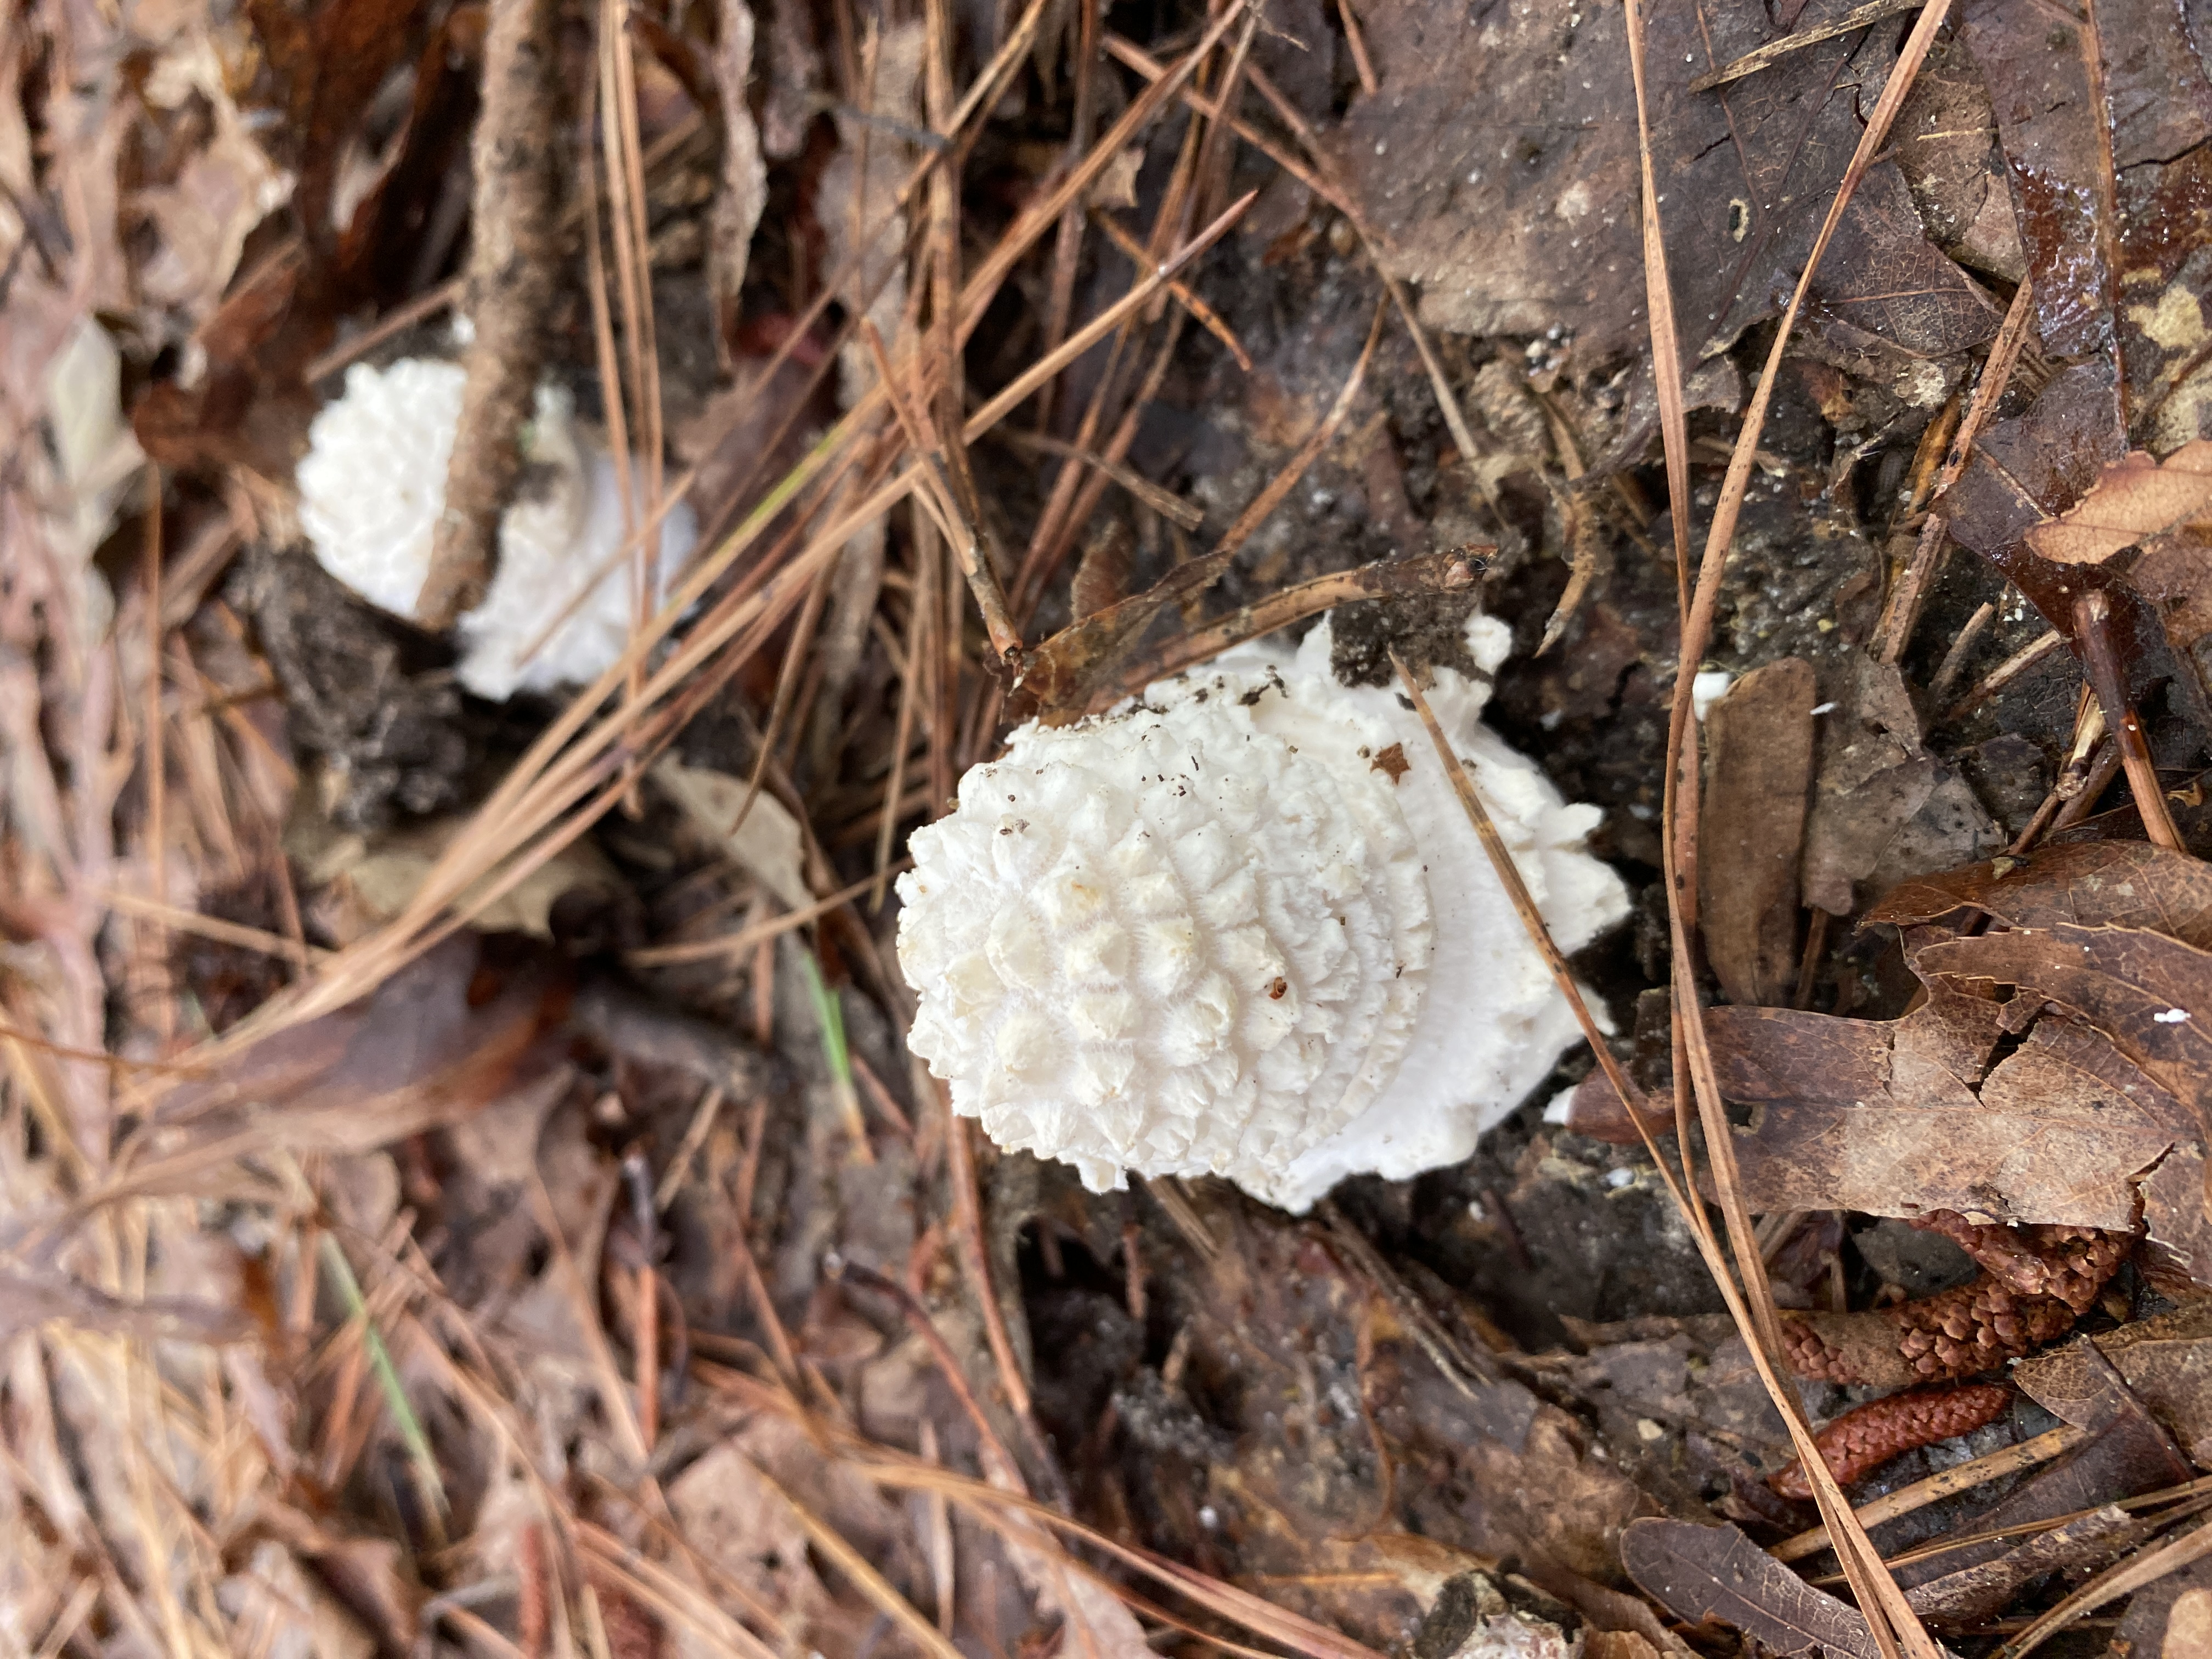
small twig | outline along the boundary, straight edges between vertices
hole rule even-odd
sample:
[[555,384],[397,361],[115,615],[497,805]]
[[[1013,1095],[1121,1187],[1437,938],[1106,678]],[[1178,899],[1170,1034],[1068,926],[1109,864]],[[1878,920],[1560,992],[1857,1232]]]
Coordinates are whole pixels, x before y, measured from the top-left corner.
[[523,467],[521,435],[533,402],[558,269],[554,155],[558,97],[558,8],[550,0],[491,0],[485,44],[483,104],[474,143],[475,183],[467,307],[477,332],[465,355],[466,382],[428,574],[416,603],[416,621],[432,632],[441,631],[481,601],[491,579],[498,518],[512,496]]
[[[801,908],[753,924],[729,935],[641,948],[627,953],[624,959],[632,967],[660,966],[741,956],[746,951],[810,923],[859,897],[874,885],[878,878],[872,875]],[[897,873],[911,861],[902,859],[887,866],[887,873]]]
[[[1211,306],[1180,280],[1169,283],[1168,291],[1191,317],[1222,342],[1243,371],[1250,373],[1254,361],[1230,326]],[[1120,251],[1142,268],[1152,264],[1151,255],[1142,244],[1104,208],[1092,208],[1091,216]]]
[[2000,1649],[1991,1659],[2020,1659],[2079,1617],[2096,1607],[2124,1595],[2212,1554],[2212,1522],[2203,1522],[2188,1532],[2168,1540],[2154,1549],[2147,1549],[2089,1580]]
[[1030,366],[967,420],[964,435],[972,442],[1029,397],[1033,391],[1113,330],[1125,315],[1140,307],[1237,222],[1257,198],[1257,191],[1249,191],[1234,202],[1188,243],[1151,271],[1121,298],[1063,343],[1057,351]]
[[1364,42],[1361,27],[1352,0],[1336,0],[1337,8],[1345,29],[1347,44],[1352,57],[1357,76],[1364,93],[1371,97],[1379,91],[1379,82]]
[[238,947],[291,960],[306,967],[326,960],[332,953],[301,945],[283,936],[111,889],[100,894],[100,901],[111,909],[156,925],[171,931],[196,935]]
[[708,1085],[702,1093],[675,1156],[672,1158],[653,1193],[653,1207],[656,1212],[665,1212],[689,1176],[690,1165],[705,1142],[726,1097],[725,1091],[719,1085]]
[[2127,700],[2124,677],[2112,635],[2110,598],[2101,588],[2078,595],[2073,611],[2086,673],[2118,744],[2122,762],[2148,839],[2155,845],[2176,853],[2187,850],[2173,824],[2133,705]]
[[1193,532],[1203,525],[1205,512],[1125,465],[1067,441],[1004,427],[994,435],[1018,448],[1063,458],[1104,474],[1146,507]]
[[[167,889],[166,797],[167,772],[166,723],[162,708],[164,685],[163,549],[163,490],[160,466],[149,461],[145,474],[148,495],[144,538],[145,586],[144,773],[147,804],[146,848],[149,884],[155,902],[166,905]],[[166,1050],[174,1036],[174,1011],[163,956],[154,1000],[159,1033]]]
[[1800,49],[1866,27],[1886,18],[1921,9],[1927,0],[1869,0],[1831,22],[1806,27],[1765,45],[1689,82],[1689,91],[1699,94],[1759,71]]
[[2042,635],[2002,662],[1959,701],[1942,712],[1941,722],[1951,725],[2065,644],[2064,635],[2054,630]]
[[[1966,414],[1950,441],[1932,492],[1938,504],[1961,475],[1978,436],[2008,386],[2033,320],[2032,283],[2025,278],[2016,291],[1992,345]],[[1909,641],[1948,544],[1948,519],[1939,512],[1927,518],[1905,572],[1887,599],[1870,647],[1877,660],[1893,664],[1900,658]]]
[[1468,548],[1402,559],[1385,560],[1299,583],[1166,642],[1153,654],[1121,668],[1120,684],[1134,688],[1183,672],[1249,640],[1258,638],[1337,605],[1368,600],[1464,590],[1474,583],[1478,560],[1488,548]]
[[[1854,1512],[1863,1527],[1869,1528],[1950,1496],[2054,1458],[2088,1437],[2086,1431],[2068,1424],[2030,1439],[1997,1450],[1925,1478],[1855,1508]],[[1791,1563],[1831,1547],[1827,1528],[1818,1526],[1774,1546],[1769,1552],[1777,1560]]]
[[2027,824],[2003,853],[2014,859],[2043,838],[2063,811],[2078,805],[2088,810],[2076,797],[2088,788],[2099,764],[2110,763],[2090,800],[2103,793],[2119,766],[2119,751],[2106,742],[2103,707],[2088,686],[2081,686],[2081,693],[2075,701],[2075,734],[2057,780]]
[[1929,684],[1929,695],[1930,702],[1940,703],[1953,686],[1975,643],[1996,613],[1995,601],[1985,601],[1961,628]]
[[1568,1003],[1599,1065],[1632,1115],[1638,1114],[1644,1103],[1642,1094],[1615,1060],[1570,967],[1558,946],[1477,792],[1465,766],[1441,728],[1419,685],[1393,647],[1389,653],[1391,661],[1414,705],[1500,882],[1534,945]]
[[2087,769],[2076,776],[2071,766],[2061,781],[2061,787],[2072,785],[2070,793],[2063,796],[2050,828],[2057,830],[2069,830],[2090,817],[2095,805],[2119,774],[2121,764],[2118,744],[2106,732],[2095,746]]
[[1002,1467],[1014,1490],[1027,1493],[1018,1465],[975,1395],[964,1370],[924,1306],[902,1284],[861,1264],[833,1255],[824,1267],[832,1282],[857,1285],[893,1300],[911,1331],[929,1348],[945,1380],[977,1431],[988,1468],[994,1460]]

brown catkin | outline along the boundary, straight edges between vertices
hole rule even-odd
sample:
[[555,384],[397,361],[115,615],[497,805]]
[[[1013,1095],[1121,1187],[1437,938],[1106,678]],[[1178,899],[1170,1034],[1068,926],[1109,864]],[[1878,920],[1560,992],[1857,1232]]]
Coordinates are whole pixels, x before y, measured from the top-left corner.
[[2124,1235],[2058,1226],[2010,1227],[1973,1224],[1949,1211],[1924,1217],[1921,1224],[1954,1238],[1985,1270],[1976,1280],[1929,1297],[1866,1313],[1784,1315],[1785,1362],[1799,1376],[1839,1383],[1900,1387],[1969,1377],[2026,1354],[2065,1332],[2124,1260],[2135,1241]]
[[[1815,1445],[1838,1486],[1849,1486],[1904,1452],[1971,1431],[1995,1419],[2007,1408],[2012,1391],[2004,1385],[1970,1385],[1957,1388],[1915,1389],[1881,1399],[1850,1411],[1826,1425],[1815,1437]],[[1802,1464],[1796,1460],[1769,1478],[1771,1488],[1784,1498],[1809,1501],[1813,1492]]]

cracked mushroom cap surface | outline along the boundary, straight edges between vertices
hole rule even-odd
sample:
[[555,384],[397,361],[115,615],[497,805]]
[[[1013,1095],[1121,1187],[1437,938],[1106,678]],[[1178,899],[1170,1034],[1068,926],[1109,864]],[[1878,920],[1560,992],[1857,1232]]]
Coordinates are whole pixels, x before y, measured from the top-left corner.
[[[966,775],[955,812],[912,836],[915,867],[900,878],[899,959],[920,1002],[910,1043],[998,1145],[1068,1162],[1094,1191],[1122,1185],[1125,1173],[1227,1176],[1261,1198],[1302,1211],[1345,1173],[1409,1174],[1466,1156],[1480,1130],[1520,1102],[1577,1032],[1498,884],[1423,729],[1389,690],[1337,684],[1324,623],[1291,659],[1250,647],[1077,726],[1018,728],[1002,757]],[[1626,890],[1578,845],[1596,811],[1566,806],[1534,768],[1479,726],[1486,686],[1442,670],[1432,701],[1454,737],[1475,742],[1479,785],[1562,945],[1571,950],[1626,912]],[[1469,641],[1487,668],[1504,655],[1504,628],[1476,617]]]

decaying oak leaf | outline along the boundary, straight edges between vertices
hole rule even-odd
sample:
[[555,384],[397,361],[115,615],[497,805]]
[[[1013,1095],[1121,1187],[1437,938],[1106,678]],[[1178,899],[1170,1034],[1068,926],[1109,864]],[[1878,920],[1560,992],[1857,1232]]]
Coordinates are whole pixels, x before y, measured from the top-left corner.
[[2012,927],[2046,927],[2062,923],[2145,928],[2200,946],[2212,947],[2212,864],[2143,842],[2087,842],[2048,847],[2026,857],[2004,858],[1904,882],[1868,912],[1866,921],[1905,925],[1929,921],[1960,908],[1972,907]]
[[1736,1155],[1747,1201],[1759,1211],[1839,1207],[1906,1218],[1946,1208],[2007,1221],[2127,1230],[2134,1222],[2136,1181],[2195,1129],[2187,1112],[2091,1030],[2047,1017],[2036,1022],[2015,1051],[1999,1058],[2006,1006],[1938,988],[1923,1006],[1895,1022],[1858,1021],[1784,1010],[1720,1008],[1707,1015],[1710,1039],[1723,1095],[1757,1109],[1751,1126],[1736,1133]]
[[2097,1390],[2125,1391],[2173,1434],[2181,1449],[2201,1468],[2212,1468],[2212,1304],[2199,1301],[2164,1315],[2135,1322],[2024,1361],[2015,1369],[2014,1381],[2037,1401],[2069,1422],[2081,1416],[2071,1402],[2096,1397]]
[[1712,1619],[1732,1626],[1783,1658],[1819,1649],[1836,1659],[1875,1659],[1879,1650],[1862,1613],[1847,1603],[1806,1584],[1734,1526],[1711,1527],[1674,1519],[1646,1518],[1632,1522],[1621,1534],[1621,1563],[1636,1583],[1679,1619],[1692,1626]]
[[2174,1125],[2201,1142],[2208,1109],[2212,1107],[2212,953],[2143,929],[2063,925],[2047,929],[2014,929],[1929,945],[1917,954],[1915,969],[1925,978],[2014,987],[2019,992],[2058,1004],[2110,1040],[2117,1051],[2188,1110],[2189,1118]]

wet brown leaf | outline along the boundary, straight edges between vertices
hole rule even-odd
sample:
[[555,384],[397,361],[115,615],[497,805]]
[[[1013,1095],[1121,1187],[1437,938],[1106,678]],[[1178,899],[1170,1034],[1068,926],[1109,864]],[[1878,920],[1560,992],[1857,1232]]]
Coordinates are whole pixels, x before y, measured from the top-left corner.
[[1961,34],[1989,88],[2013,184],[2034,292],[2039,333],[2046,349],[2069,357],[2111,350],[2113,273],[2104,231],[2112,223],[2113,184],[2109,150],[2093,112],[2102,108],[2093,90],[2093,59],[2098,43],[2077,25],[1990,0],[1973,0],[1961,9]]
[[1931,50],[1894,125],[1897,164],[1907,183],[1933,242],[1965,265],[2016,285],[2027,270],[2002,154],[1994,141],[1995,128],[1989,94],[1970,56],[1955,37],[1938,41]]
[[1855,1659],[1875,1659],[1879,1650],[1862,1614],[1848,1604],[1808,1586],[1733,1526],[1711,1527],[1678,1520],[1648,1518],[1632,1522],[1621,1537],[1621,1562],[1638,1585],[1686,1624],[1717,1620],[1733,1626],[1778,1656],[1792,1656],[1816,1650]]

